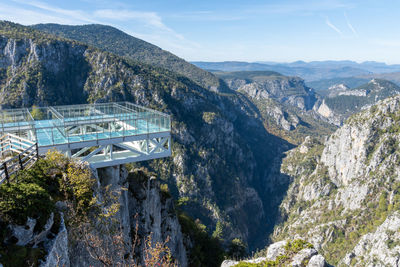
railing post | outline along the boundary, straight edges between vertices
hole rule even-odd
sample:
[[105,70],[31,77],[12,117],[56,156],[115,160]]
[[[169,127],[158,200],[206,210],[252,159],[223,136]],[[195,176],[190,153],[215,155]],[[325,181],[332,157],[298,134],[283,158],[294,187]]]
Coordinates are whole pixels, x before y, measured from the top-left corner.
[[6,163],[5,161],[3,164],[5,176],[6,176],[7,183],[9,183],[9,177]]
[[23,164],[21,158],[21,154],[19,154],[18,157],[19,162],[20,166],[20,169],[23,170]]
[[36,149],[36,157],[38,161],[39,158],[39,150],[37,141],[35,145]]

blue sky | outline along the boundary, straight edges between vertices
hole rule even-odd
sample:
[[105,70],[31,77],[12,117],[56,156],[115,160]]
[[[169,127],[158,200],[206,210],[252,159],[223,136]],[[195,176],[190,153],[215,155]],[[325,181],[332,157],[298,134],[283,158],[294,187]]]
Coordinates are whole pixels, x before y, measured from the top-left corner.
[[125,0],[114,1],[102,0],[63,0],[37,0],[32,1],[20,0],[0,0],[0,19],[13,21],[26,25],[40,23],[82,24],[97,23],[112,25],[136,37],[143,39],[190,61],[223,61],[228,60],[251,61],[276,61],[287,62],[299,60],[347,60],[363,61],[372,60],[390,63],[400,63],[400,1],[394,0],[284,0],[278,1],[244,0],[240,1],[232,0]]

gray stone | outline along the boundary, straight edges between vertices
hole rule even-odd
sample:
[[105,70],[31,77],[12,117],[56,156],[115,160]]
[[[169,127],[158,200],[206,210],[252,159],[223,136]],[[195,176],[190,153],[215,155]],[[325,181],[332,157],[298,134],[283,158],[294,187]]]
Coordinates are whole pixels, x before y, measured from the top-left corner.
[[290,266],[299,267],[303,266],[304,261],[308,260],[309,259],[313,256],[319,253],[314,249],[312,248],[305,248],[307,249],[303,249],[296,254],[292,259],[292,261],[290,264]]
[[66,202],[62,201],[57,201],[55,204],[55,206],[58,211],[65,212],[67,209],[68,208]]
[[49,267],[58,266],[69,267],[70,265],[69,255],[68,250],[68,235],[66,227],[64,221],[64,217],[62,213],[61,214],[61,223],[59,232],[55,238],[52,242],[52,244],[45,261],[39,266],[44,267]]
[[236,265],[240,262],[237,261],[231,260],[224,260],[221,265],[221,267],[231,267]]
[[286,245],[287,241],[283,240],[272,244],[268,247],[267,252],[267,256],[265,257],[269,260],[275,260],[276,258],[277,257],[284,254],[285,253],[285,249],[284,246]]
[[33,240],[34,246],[35,246],[46,239],[50,231],[52,226],[53,226],[54,220],[54,213],[51,213],[51,214],[45,225],[42,230],[39,234],[35,234],[33,238]]
[[23,226],[14,225],[16,226],[9,226],[11,227],[12,235],[18,239],[17,245],[21,246],[25,246],[27,244],[32,240],[33,236],[33,231],[36,224],[36,219],[30,218],[28,218],[26,224]]
[[[226,260],[222,262],[221,267],[229,267],[234,266],[239,263],[239,261],[231,260]],[[255,264],[260,263],[266,261],[266,257],[259,257],[259,258],[247,260],[243,260],[242,262],[250,263],[254,263]]]
[[308,264],[307,263],[307,267],[326,267],[327,265],[325,260],[323,256],[321,255],[315,255],[311,257]]

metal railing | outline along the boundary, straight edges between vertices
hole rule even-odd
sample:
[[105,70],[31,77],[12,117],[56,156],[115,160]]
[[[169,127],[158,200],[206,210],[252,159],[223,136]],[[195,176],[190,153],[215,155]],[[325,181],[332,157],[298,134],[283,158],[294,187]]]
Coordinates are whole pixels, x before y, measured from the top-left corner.
[[17,136],[9,133],[8,133],[0,137],[0,158],[8,157],[12,157],[1,163],[0,168],[0,185],[5,181],[10,182],[10,177],[14,174],[20,170],[31,167],[39,157],[38,148],[38,144],[26,139]]

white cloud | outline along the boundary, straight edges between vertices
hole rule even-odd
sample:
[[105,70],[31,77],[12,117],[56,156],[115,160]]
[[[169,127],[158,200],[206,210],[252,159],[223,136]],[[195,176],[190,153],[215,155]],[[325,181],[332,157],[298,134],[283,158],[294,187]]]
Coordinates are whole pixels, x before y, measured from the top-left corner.
[[85,22],[81,21],[78,21],[75,19],[68,17],[60,16],[57,14],[47,12],[43,12],[29,9],[23,8],[16,6],[8,5],[0,3],[0,19],[4,20],[8,20],[26,25],[41,23],[49,23],[72,24],[81,24]]
[[[159,46],[176,54],[181,56],[193,53],[200,47],[197,43],[188,40],[182,35],[176,32],[165,24],[160,16],[156,12],[152,12],[132,10],[128,8],[118,10],[114,9],[98,9],[93,11],[89,11],[60,8],[40,1],[16,0],[11,0],[6,4],[0,3],[0,20],[8,20],[26,25],[42,23],[54,23],[74,25],[93,23],[110,25],[119,28],[129,34]],[[131,28],[135,28],[135,33],[132,32]]]
[[[85,12],[81,10],[74,10],[64,9],[52,6],[49,5],[43,2],[37,1],[13,0],[13,2],[23,5],[25,10],[29,7],[34,9],[27,9],[30,11],[38,13],[38,15],[50,15],[58,17],[60,19],[66,19],[76,21],[76,22],[72,24],[83,23],[96,23],[98,22]],[[36,19],[42,20],[40,16]]]
[[127,10],[100,9],[102,10],[97,10],[93,12],[93,16],[98,19],[107,19],[121,21],[131,21],[133,20],[138,21],[157,30],[166,32],[172,35],[176,38],[182,40],[186,39],[184,37],[165,25],[162,21],[162,19],[157,13],[153,12],[142,12]]
[[346,13],[345,11],[344,14],[346,21],[347,25],[349,28],[353,33],[355,37],[358,37],[358,33],[357,32],[353,26],[350,22]]
[[331,22],[328,17],[327,19],[326,17],[325,23],[332,29],[340,35],[343,36],[343,34],[341,30],[340,30],[333,24]]

